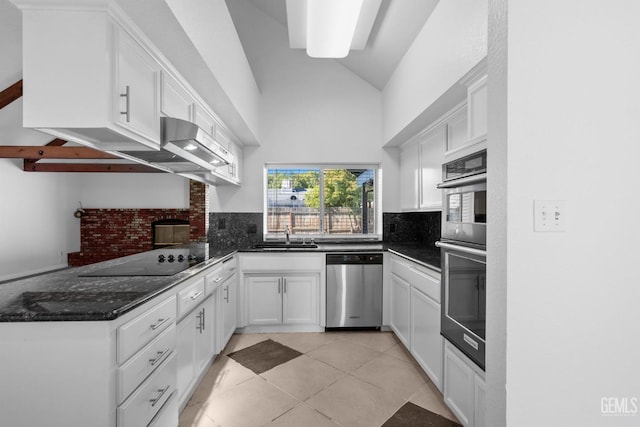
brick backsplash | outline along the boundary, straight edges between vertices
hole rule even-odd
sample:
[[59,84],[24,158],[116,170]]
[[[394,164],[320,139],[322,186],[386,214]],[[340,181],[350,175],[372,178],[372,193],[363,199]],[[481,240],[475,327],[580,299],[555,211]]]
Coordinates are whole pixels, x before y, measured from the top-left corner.
[[73,266],[78,266],[90,264],[146,251],[153,249],[152,223],[161,220],[174,219],[188,221],[190,225],[190,241],[206,241],[209,217],[208,213],[209,203],[209,189],[208,185],[190,180],[190,209],[184,209],[98,209],[84,208],[85,212],[80,221],[81,251],[68,254],[68,265]]

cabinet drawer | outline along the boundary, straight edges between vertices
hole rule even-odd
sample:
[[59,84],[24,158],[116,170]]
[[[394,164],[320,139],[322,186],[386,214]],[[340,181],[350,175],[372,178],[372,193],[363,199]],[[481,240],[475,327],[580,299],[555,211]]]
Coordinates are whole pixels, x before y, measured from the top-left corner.
[[205,278],[201,277],[193,283],[178,293],[178,317],[180,318],[188,313],[198,305],[205,299]]
[[219,285],[223,283],[231,276],[236,272],[237,266],[237,262],[235,257],[232,257],[218,265],[216,269],[212,273],[207,274],[205,282],[205,289],[207,295],[211,294]]
[[117,363],[121,364],[157,336],[164,330],[175,322],[176,316],[176,302],[175,297],[172,297],[155,306],[131,321],[119,327],[117,331]]
[[392,273],[403,279],[422,292],[437,302],[440,302],[441,296],[440,274],[428,271],[427,269],[409,261],[394,257],[391,260],[391,269]]
[[179,421],[178,393],[176,390],[169,398],[160,411],[156,414],[155,418],[151,421],[148,427],[174,427],[178,425]]
[[117,408],[117,425],[120,427],[133,427],[146,426],[150,422],[163,406],[176,389],[176,357],[174,351],[167,359],[122,405]]
[[124,364],[117,369],[117,390],[118,394],[117,399],[119,403],[123,402],[153,371],[159,367],[162,363],[172,352],[175,348],[176,344],[176,328],[174,323],[170,326],[144,348],[137,353]]

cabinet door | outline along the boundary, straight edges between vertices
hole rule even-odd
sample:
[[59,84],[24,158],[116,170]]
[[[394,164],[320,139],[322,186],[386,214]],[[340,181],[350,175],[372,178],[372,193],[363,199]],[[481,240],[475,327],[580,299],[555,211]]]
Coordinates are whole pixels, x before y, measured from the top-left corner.
[[196,316],[196,322],[197,348],[196,358],[197,362],[195,371],[197,376],[206,367],[214,353],[215,335],[215,297],[210,297],[197,309]]
[[197,104],[194,104],[194,122],[206,133],[213,138],[215,134],[215,120],[213,116],[207,112],[204,108]]
[[475,377],[475,396],[474,400],[475,404],[474,411],[474,427],[485,427],[485,405],[486,407],[485,398],[486,394],[485,387],[485,381],[477,375]]
[[179,402],[182,402],[187,397],[186,394],[190,389],[195,377],[196,355],[196,327],[198,326],[197,311],[194,311],[185,317],[177,326],[177,383]]
[[318,299],[319,279],[317,275],[311,275],[309,276],[285,276],[283,279],[283,323],[288,324],[318,324]]
[[191,121],[191,113],[193,104],[193,100],[174,78],[165,72],[162,72],[161,77],[161,112],[163,116],[176,118],[188,121]]
[[475,373],[467,364],[450,349],[447,344],[444,354],[444,399],[447,405],[462,423],[465,426],[473,425],[474,419],[474,381]]
[[410,346],[410,332],[409,328],[410,316],[410,287],[409,283],[397,276],[393,274],[391,276],[391,326],[398,337],[409,350]]
[[246,280],[248,319],[249,325],[269,325],[282,323],[282,278],[278,276],[258,276],[246,275]]
[[223,292],[222,299],[224,313],[223,330],[223,342],[226,344],[236,329],[237,299],[237,275],[233,274],[226,282],[222,289]]
[[115,111],[115,121],[121,126],[152,140],[160,142],[160,134],[159,105],[158,99],[159,87],[159,66],[145,50],[138,44],[123,30],[119,29],[115,32],[117,40],[115,84],[117,101],[117,111]]
[[428,375],[437,388],[442,391],[443,339],[440,334],[440,304],[416,289],[411,287],[411,353]]
[[467,121],[467,112],[466,108],[463,108],[450,118],[447,122],[447,137],[446,152],[458,149],[465,146],[468,142]]
[[419,167],[418,147],[416,143],[411,143],[402,147],[400,154],[400,178],[401,184],[400,193],[402,210],[416,210],[418,206]]
[[468,113],[468,138],[470,142],[486,138],[487,132],[487,102],[488,98],[487,87],[487,76],[484,76],[469,86],[467,91]]
[[436,188],[437,184],[441,181],[442,173],[442,165],[444,161],[444,153],[446,144],[447,132],[447,126],[443,124],[430,131],[423,136],[419,142],[420,170],[420,189],[419,208],[425,210],[440,210],[442,207],[442,191]]

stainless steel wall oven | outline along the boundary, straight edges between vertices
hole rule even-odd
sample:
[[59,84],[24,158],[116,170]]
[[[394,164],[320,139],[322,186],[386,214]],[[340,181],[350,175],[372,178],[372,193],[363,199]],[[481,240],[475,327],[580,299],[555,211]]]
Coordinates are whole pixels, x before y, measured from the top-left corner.
[[443,191],[443,208],[441,241],[435,244],[441,248],[443,281],[442,291],[441,334],[484,370],[485,363],[486,284],[486,171],[487,155],[485,150],[443,165],[443,181],[439,186]]

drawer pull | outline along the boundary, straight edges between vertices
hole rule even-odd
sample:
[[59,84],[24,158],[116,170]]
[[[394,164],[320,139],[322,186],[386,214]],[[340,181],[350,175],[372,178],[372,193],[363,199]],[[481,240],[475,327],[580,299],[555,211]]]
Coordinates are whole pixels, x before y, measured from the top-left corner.
[[156,330],[157,329],[164,324],[170,320],[169,316],[168,318],[162,318],[158,319],[158,323],[150,325],[150,327],[152,330]]
[[219,283],[222,279],[222,277],[219,277],[215,279],[214,282],[215,283]]
[[156,357],[152,359],[149,359],[150,365],[153,366],[158,362],[162,360],[166,354],[171,350],[169,349],[167,349],[163,351],[158,351]]
[[202,291],[200,291],[196,293],[192,295],[191,295],[190,299],[192,300],[196,300],[197,299],[205,292]]
[[169,385],[166,386],[166,387],[162,389],[158,389],[159,395],[155,398],[148,400],[151,402],[151,406],[154,407],[161,399],[164,394],[169,390],[171,386]]

